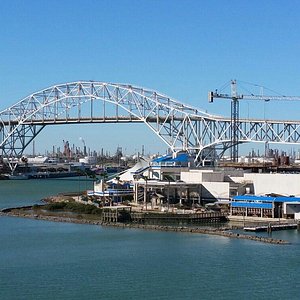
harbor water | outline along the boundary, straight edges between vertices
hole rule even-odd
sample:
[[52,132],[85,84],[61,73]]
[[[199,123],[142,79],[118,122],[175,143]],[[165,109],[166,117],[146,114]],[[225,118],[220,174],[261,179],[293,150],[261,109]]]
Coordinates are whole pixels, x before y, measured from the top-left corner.
[[[90,225],[52,222],[1,216],[0,223],[0,299],[299,299],[300,241],[300,233],[296,230],[272,232],[272,237],[290,241],[291,245],[278,245],[266,244],[248,240],[230,239],[225,237],[196,234],[113,228]],[[0,181],[0,208],[39,203],[40,199],[61,192],[69,192],[91,188],[91,182],[74,178],[70,179],[9,181]]]

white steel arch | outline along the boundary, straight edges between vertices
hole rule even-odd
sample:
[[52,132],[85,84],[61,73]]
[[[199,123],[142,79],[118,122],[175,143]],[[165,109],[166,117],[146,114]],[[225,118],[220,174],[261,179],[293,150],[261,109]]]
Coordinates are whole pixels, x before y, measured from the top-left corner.
[[[231,119],[214,116],[175,100],[156,91],[151,90],[126,84],[122,84],[88,81],[80,81],[56,85],[37,92],[30,95],[8,108],[0,112],[0,149],[2,157],[8,158],[20,157],[27,146],[46,125],[59,124],[86,123],[113,123],[142,122],[152,130],[172,151],[185,150],[195,155],[195,160],[200,162],[203,149],[213,147],[221,143],[226,148],[231,147]],[[299,143],[300,139],[300,121],[239,120],[238,129],[239,143],[248,142]]]

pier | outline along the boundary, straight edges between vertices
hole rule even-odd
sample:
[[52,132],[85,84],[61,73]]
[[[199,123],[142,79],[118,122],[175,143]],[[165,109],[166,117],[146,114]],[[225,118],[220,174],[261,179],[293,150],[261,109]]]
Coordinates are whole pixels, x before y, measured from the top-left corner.
[[271,224],[267,225],[259,226],[244,227],[244,231],[253,232],[269,232],[281,230],[296,229],[298,228],[298,224],[296,223],[292,224]]
[[151,212],[132,212],[131,207],[129,206],[111,206],[109,207],[103,207],[102,218],[101,217],[102,222],[114,223],[119,222],[129,222],[139,224],[148,224],[169,223],[182,224],[180,223],[191,224],[215,224],[227,221],[226,215],[222,213],[218,212],[200,213],[187,214]]
[[102,212],[101,221],[111,223],[122,222],[130,220],[131,208],[132,207],[124,205],[120,205],[118,206],[112,206],[104,207]]
[[131,212],[131,222],[136,223],[145,224],[168,223],[176,223],[180,224],[181,223],[193,224],[206,223],[204,224],[211,223],[218,223],[227,221],[225,214],[219,212],[201,213],[187,214],[165,213],[160,213],[152,212],[148,213],[136,212]]

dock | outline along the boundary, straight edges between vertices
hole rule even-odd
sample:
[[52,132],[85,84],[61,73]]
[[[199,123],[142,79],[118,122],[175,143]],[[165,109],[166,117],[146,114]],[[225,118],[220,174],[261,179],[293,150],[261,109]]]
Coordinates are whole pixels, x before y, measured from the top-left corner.
[[294,224],[271,224],[267,225],[259,226],[244,227],[244,231],[253,232],[268,232],[281,230],[296,229],[298,228],[298,224],[296,223],[292,223]]

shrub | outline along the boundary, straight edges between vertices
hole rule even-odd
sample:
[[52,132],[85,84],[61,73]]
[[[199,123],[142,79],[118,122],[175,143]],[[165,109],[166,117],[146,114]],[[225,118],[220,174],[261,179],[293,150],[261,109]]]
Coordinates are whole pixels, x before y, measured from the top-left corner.
[[55,203],[50,203],[45,205],[44,207],[45,209],[53,211],[54,210],[59,210],[64,209],[67,203],[65,202],[53,202]]
[[73,202],[57,202],[55,203],[51,203],[44,206],[45,209],[48,210],[52,211],[57,210],[65,210],[81,214],[88,214],[101,215],[102,211],[102,209],[98,208],[93,205],[88,204],[84,204]]

